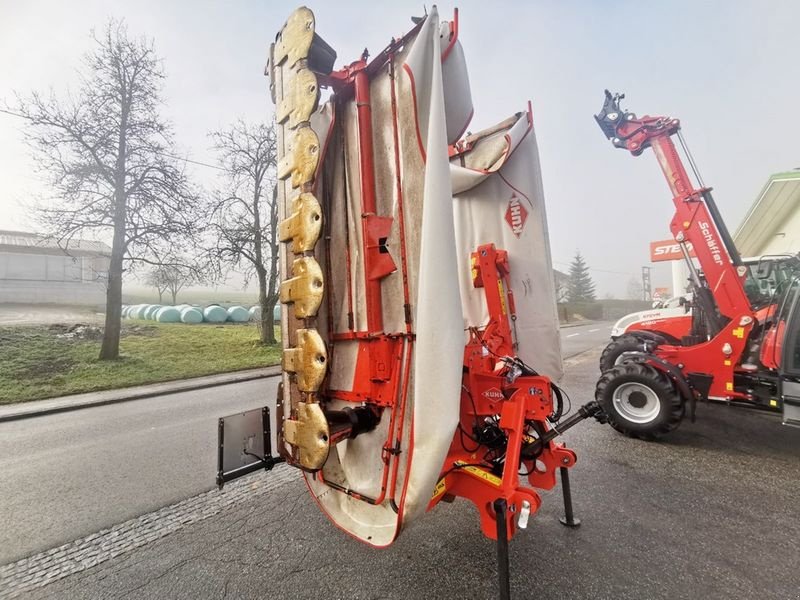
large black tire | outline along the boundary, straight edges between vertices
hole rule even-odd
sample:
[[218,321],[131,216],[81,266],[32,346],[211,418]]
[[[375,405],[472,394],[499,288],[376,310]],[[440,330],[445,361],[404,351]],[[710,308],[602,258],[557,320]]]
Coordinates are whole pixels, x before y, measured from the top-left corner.
[[684,402],[668,376],[652,367],[640,363],[626,362],[604,372],[597,383],[595,397],[605,412],[612,427],[625,435],[650,440],[660,437],[674,430],[680,423],[684,415]]
[[625,334],[610,342],[602,352],[600,358],[600,368],[601,372],[607,371],[616,366],[618,360],[623,353],[628,352],[637,351],[641,352],[645,351],[644,342],[633,335]]

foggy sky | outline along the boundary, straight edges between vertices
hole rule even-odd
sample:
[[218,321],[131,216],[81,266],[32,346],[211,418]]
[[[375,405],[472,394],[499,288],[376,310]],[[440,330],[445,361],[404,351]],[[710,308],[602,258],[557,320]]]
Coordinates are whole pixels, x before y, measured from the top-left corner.
[[[564,271],[578,248],[590,266],[601,296],[608,292],[624,297],[629,278],[640,276],[641,266],[649,264],[648,241],[670,237],[668,227],[673,211],[669,192],[650,151],[637,158],[610,146],[591,116],[601,108],[604,87],[627,93],[626,107],[640,114],[667,114],[678,117],[707,185],[712,185],[724,217],[733,232],[770,174],[798,167],[796,107],[800,90],[795,71],[800,48],[796,33],[800,2],[461,2],[460,35],[466,53],[475,110],[472,132],[493,124],[533,101],[555,267]],[[273,111],[263,73],[268,45],[296,3],[256,1],[112,1],[0,0],[0,100],[10,98],[13,90],[63,90],[73,83],[82,56],[92,45],[89,29],[103,26],[108,17],[125,18],[131,34],[153,36],[167,73],[164,94],[181,151],[197,161],[215,162],[206,133],[242,117],[249,120],[268,119]],[[423,3],[413,2],[307,2],[317,17],[317,30],[338,52],[337,66],[356,59],[365,46],[376,55],[392,37],[410,29],[409,16],[423,14]],[[31,229],[24,200],[46,191],[35,174],[16,119],[0,114],[0,228]],[[199,183],[214,184],[215,171],[193,166],[189,171]],[[669,269],[661,265],[654,274],[654,285],[669,285]],[[439,3],[440,18],[450,20],[454,3]]]

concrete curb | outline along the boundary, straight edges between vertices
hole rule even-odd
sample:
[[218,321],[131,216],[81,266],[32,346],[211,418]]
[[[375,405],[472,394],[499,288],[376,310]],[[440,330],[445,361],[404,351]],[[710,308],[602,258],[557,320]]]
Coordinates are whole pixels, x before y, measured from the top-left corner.
[[281,371],[279,366],[205,376],[196,378],[164,382],[126,388],[87,393],[20,403],[0,407],[0,422],[12,421],[93,407],[149,398],[162,395],[202,389],[218,386],[278,376]]

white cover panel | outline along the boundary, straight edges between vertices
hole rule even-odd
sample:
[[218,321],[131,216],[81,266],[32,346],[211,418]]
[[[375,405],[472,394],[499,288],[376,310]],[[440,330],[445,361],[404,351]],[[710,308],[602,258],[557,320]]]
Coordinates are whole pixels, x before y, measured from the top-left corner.
[[517,318],[515,328],[519,356],[537,371],[557,381],[563,376],[557,312],[543,189],[535,134],[527,113],[520,113],[516,122],[508,128],[478,141],[468,153],[453,158],[451,165],[454,198],[453,213],[456,226],[460,285],[465,326],[484,326],[489,320],[483,290],[472,287],[469,254],[482,244],[493,243],[500,249],[508,251],[511,273],[511,286],[516,304]]
[[442,77],[444,92],[445,115],[448,144],[453,144],[461,138],[473,116],[473,106],[465,57],[463,48],[459,40],[452,41],[450,23],[444,21],[440,28],[440,44],[442,48]]
[[[434,8],[418,33],[397,58],[396,90],[410,295],[416,339],[410,365],[411,375],[398,479],[399,514],[390,506],[390,495],[379,505],[368,504],[331,488],[307,474],[307,483],[323,510],[341,529],[374,546],[390,545],[402,527],[425,512],[451,442],[458,419],[464,341],[452,205],[438,15]],[[326,215],[332,227],[330,280],[326,281],[326,292],[332,299],[333,331],[346,331],[346,298],[343,229],[347,226],[350,236],[354,307],[357,329],[364,329],[363,257],[359,253],[360,241],[358,147],[354,104],[351,100],[337,115],[326,162],[333,214]],[[400,268],[398,217],[391,107],[391,79],[385,69],[371,81],[378,214],[396,218],[387,246]],[[379,496],[383,465],[381,455],[391,410],[385,410],[377,430],[336,445],[323,469],[324,477],[371,497]],[[385,332],[405,331],[402,279],[399,271],[382,280]],[[349,389],[356,358],[354,344],[336,342],[328,384],[333,389]],[[345,205],[349,211],[349,227],[343,222]],[[342,149],[347,156],[346,179],[342,162]],[[459,90],[464,86],[454,74],[453,85]],[[318,244],[317,255],[322,262],[326,259]]]
[[[404,501],[404,519],[410,519],[419,515],[426,509],[451,443],[459,417],[461,377],[464,341],[458,278],[458,262],[452,214],[452,198],[447,147],[447,136],[440,40],[435,33],[438,17],[434,9],[429,18],[433,35],[419,36],[406,62],[417,81],[417,106],[428,105],[425,182],[419,269],[419,289],[415,320],[417,333],[414,362],[414,419],[412,426],[413,453]],[[428,77],[424,79],[416,75],[429,71]]]

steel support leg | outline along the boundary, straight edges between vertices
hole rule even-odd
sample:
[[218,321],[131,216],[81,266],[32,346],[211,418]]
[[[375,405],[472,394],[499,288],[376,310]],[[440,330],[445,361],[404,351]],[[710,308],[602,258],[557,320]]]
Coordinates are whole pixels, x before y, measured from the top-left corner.
[[571,491],[569,479],[569,469],[561,466],[560,471],[563,495],[565,512],[564,516],[560,517],[559,521],[565,526],[574,528],[579,527],[581,522],[580,519],[574,517],[572,503]]
[[499,595],[500,600],[510,600],[510,578],[509,555],[508,529],[507,516],[507,501],[501,498],[496,500],[493,505],[496,514],[497,532],[497,559],[498,573]]

